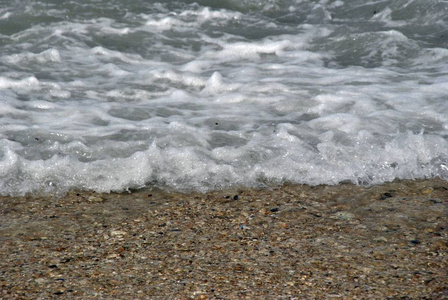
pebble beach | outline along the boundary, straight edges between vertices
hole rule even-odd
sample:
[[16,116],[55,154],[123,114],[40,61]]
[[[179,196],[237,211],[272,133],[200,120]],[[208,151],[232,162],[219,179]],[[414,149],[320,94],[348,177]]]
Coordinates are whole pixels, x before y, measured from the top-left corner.
[[245,188],[201,193],[174,193],[152,190],[102,194],[74,190],[62,196],[32,195],[0,198],[1,225],[0,230],[0,299],[304,299],[448,299],[448,182],[439,179],[398,181],[367,187],[345,184],[334,186],[287,185],[262,189]]

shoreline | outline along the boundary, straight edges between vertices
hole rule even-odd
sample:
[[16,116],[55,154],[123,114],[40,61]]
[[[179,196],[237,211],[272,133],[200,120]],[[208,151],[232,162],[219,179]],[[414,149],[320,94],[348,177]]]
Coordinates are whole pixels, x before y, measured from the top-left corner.
[[169,193],[161,191],[137,191],[130,193],[99,194],[90,192],[70,192],[62,197],[45,196],[1,197],[0,299],[23,299],[64,297],[82,299],[117,298],[152,299],[218,299],[241,298],[286,299],[363,298],[376,299],[410,297],[448,299],[448,182],[438,179],[423,180],[403,180],[367,187],[345,184],[334,186],[287,185],[268,189],[253,189],[247,188],[199,193]]

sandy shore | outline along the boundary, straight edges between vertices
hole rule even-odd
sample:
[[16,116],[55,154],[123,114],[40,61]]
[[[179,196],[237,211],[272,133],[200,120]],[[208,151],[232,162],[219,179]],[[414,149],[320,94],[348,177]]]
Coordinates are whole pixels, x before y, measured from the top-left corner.
[[350,185],[312,187],[299,185],[260,190],[250,189],[220,191],[204,194],[179,194],[156,191],[141,191],[128,194],[99,194],[84,192],[73,192],[63,197],[1,197],[0,299],[68,298],[85,299],[279,299],[448,299],[448,182],[439,180],[420,181],[402,181],[366,188]]

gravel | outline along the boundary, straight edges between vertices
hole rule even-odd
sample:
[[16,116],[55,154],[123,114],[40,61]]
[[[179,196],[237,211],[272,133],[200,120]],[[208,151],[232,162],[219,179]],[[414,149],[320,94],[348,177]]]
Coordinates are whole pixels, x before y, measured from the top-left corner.
[[0,197],[1,220],[0,231],[0,299],[62,298],[67,299],[295,299],[401,299],[448,299],[448,185],[446,181],[434,180],[400,181],[372,187],[363,187],[346,184],[335,186],[321,186],[289,185],[267,189],[238,189],[199,194],[168,193],[155,190],[118,194],[99,194],[75,190],[62,197],[31,195],[23,197]]

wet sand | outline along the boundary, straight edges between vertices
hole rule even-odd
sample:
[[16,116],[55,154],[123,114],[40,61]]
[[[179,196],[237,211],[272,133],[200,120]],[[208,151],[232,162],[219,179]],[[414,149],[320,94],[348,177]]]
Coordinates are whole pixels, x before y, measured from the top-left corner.
[[72,192],[62,197],[41,196],[0,197],[0,299],[62,298],[67,299],[362,299],[448,299],[448,182],[436,179],[417,181],[400,181],[366,188],[352,185],[322,186],[289,185],[267,189],[238,189],[200,194],[185,194],[150,191],[116,194],[98,194],[87,192]]

